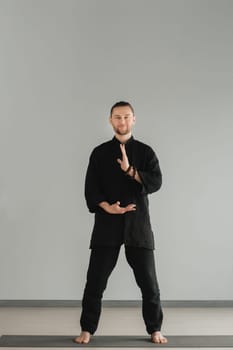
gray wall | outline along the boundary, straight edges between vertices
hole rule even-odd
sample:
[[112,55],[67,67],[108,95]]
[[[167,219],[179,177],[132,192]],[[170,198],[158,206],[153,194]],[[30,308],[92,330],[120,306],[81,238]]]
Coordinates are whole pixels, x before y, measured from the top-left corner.
[[[90,152],[95,145],[112,137],[112,131],[108,121],[109,107],[119,99],[130,100],[135,107],[137,120],[133,136],[153,146],[159,157],[164,179],[163,189],[150,197],[151,215],[155,233],[157,269],[162,300],[217,300],[232,299],[233,292],[232,231],[233,165],[232,161],[233,97],[233,1],[223,0],[56,0],[0,0],[0,119],[0,157],[1,161],[0,182],[0,299],[81,299],[89,253],[88,249],[93,217],[87,210],[83,194],[84,177]],[[139,299],[140,295],[122,251],[118,266],[109,281],[105,299]]]

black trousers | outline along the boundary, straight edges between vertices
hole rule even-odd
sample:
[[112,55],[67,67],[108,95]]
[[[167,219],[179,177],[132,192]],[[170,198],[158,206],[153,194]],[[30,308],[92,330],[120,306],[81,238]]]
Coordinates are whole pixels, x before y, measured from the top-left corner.
[[[89,264],[87,275],[87,279],[82,302],[82,310],[80,322],[82,330],[94,334],[97,328],[101,312],[101,304],[103,293],[107,285],[108,279],[116,264],[120,251],[120,247],[100,247],[92,249]],[[141,248],[127,247],[126,245],[125,249],[125,253],[127,261],[133,270],[137,284],[141,290],[142,296],[142,313],[148,334],[151,334],[155,331],[159,331],[161,327],[163,316],[160,300],[160,294],[155,269],[154,254],[153,250]]]

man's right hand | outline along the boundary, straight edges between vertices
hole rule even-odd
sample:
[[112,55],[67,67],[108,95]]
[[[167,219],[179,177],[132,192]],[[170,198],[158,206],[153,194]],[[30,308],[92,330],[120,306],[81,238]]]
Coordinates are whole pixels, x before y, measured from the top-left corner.
[[117,202],[111,205],[107,202],[103,202],[99,203],[99,206],[107,212],[107,213],[112,214],[123,214],[129,211],[135,211],[136,209],[136,204],[129,204],[125,207],[121,207],[119,201],[117,201]]

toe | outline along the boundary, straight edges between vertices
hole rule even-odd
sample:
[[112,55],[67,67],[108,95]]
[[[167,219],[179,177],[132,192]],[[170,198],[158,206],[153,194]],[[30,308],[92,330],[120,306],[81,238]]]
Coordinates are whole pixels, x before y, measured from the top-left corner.
[[72,340],[76,343],[80,343],[80,341],[79,337],[77,337]]
[[167,339],[163,336],[161,338],[161,343],[167,343]]

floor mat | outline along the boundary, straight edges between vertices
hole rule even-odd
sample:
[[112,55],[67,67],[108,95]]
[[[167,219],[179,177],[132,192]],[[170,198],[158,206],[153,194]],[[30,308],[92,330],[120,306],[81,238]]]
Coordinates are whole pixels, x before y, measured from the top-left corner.
[[73,339],[77,336],[40,335],[2,335],[0,338],[0,347],[52,347],[84,347],[88,348],[93,347],[109,348],[113,347],[126,348],[136,347],[141,348],[150,347],[183,348],[181,347],[190,348],[212,348],[216,347],[221,348],[233,347],[233,336],[224,336],[220,335],[208,336],[199,335],[191,336],[166,336],[168,340],[168,344],[155,344],[150,341],[149,337],[145,336],[105,336],[93,336],[89,344],[78,344],[73,342]]

